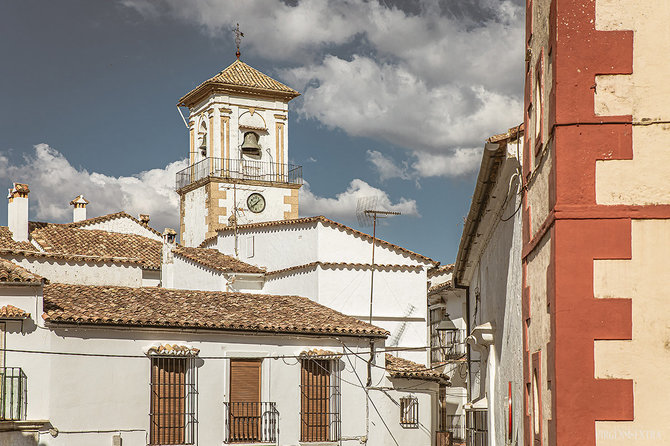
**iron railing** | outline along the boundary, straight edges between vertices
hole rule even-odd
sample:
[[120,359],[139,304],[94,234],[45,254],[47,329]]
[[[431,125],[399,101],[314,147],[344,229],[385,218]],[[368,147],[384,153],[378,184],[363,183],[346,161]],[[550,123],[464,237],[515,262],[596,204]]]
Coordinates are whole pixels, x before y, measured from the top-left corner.
[[341,402],[340,369],[336,360],[312,359],[301,359],[301,383],[300,387],[301,401],[301,425],[300,442],[339,442],[341,437]]
[[279,421],[279,413],[274,402],[228,402],[224,403],[225,411],[226,443],[278,443]]
[[0,369],[0,420],[25,420],[27,407],[27,377],[21,368],[15,367],[5,367]]
[[178,190],[182,188],[207,177],[213,177],[227,179],[237,179],[261,181],[271,183],[294,184],[300,185],[303,181],[302,176],[302,166],[246,159],[231,159],[208,157],[176,173],[176,189]]
[[451,437],[454,442],[464,442],[466,437],[466,432],[465,415],[447,415],[447,425],[446,427],[449,432],[451,432]]

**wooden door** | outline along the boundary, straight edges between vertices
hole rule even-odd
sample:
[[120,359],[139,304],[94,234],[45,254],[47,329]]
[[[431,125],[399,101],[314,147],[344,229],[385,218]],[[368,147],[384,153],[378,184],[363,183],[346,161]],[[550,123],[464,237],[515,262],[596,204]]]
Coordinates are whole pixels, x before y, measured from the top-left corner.
[[260,440],[261,414],[261,359],[231,359],[230,368],[230,375],[229,442],[251,442]]
[[330,388],[331,362],[327,360],[320,360],[310,359],[302,361],[301,374],[301,441],[329,441],[330,431]]

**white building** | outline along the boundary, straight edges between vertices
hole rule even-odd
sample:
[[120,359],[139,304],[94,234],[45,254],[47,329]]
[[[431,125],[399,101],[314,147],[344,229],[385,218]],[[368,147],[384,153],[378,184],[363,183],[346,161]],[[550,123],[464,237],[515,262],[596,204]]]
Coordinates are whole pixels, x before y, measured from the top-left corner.
[[[5,412],[0,417],[0,442],[36,445],[120,444],[124,445],[258,443],[289,445],[305,444],[432,445],[440,426],[435,409],[450,379],[429,365],[427,317],[427,274],[438,262],[322,217],[298,218],[298,190],[302,181],[300,169],[288,165],[288,101],[298,93],[238,61],[182,98],[180,104],[190,107],[191,165],[176,176],[181,202],[180,231],[182,244],[176,244],[176,232],[168,229],[161,234],[150,227],[148,215],[135,218],[123,212],[86,219],[86,199],[81,195],[72,200],[74,222],[65,224],[28,222],[28,186],[17,182],[10,192],[8,227],[0,227],[0,272],[0,319],[3,341],[5,386],[0,395]],[[370,278],[375,270],[372,325],[367,323],[370,317]],[[373,269],[369,257],[374,242],[376,261]]]
[[512,128],[507,133],[489,138],[486,144],[471,206],[465,223],[453,274],[456,287],[464,288],[466,293],[466,309],[468,356],[468,401],[465,407],[467,414],[467,438],[469,446],[523,445],[523,401],[525,389],[523,385],[522,290],[521,252],[522,243],[521,222],[521,160],[519,156],[523,142],[523,128]]

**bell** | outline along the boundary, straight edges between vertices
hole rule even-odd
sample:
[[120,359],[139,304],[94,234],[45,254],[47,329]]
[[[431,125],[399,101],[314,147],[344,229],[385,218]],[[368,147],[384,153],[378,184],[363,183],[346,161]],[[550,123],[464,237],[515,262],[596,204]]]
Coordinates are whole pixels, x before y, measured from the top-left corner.
[[255,154],[259,154],[261,149],[261,148],[258,142],[259,137],[257,133],[252,132],[248,132],[244,134],[244,140],[241,148],[243,152],[247,152]]
[[199,148],[200,151],[203,156],[206,156],[207,152],[207,145],[206,138],[206,134],[203,134]]

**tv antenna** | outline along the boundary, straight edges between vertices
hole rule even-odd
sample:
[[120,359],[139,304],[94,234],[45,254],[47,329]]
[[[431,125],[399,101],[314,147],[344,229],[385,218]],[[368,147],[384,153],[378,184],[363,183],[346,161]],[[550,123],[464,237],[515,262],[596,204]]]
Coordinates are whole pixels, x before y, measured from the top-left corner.
[[371,196],[369,197],[361,197],[357,203],[357,217],[359,225],[364,226],[362,227],[373,225],[372,255],[371,258],[371,277],[370,294],[369,317],[369,323],[372,324],[373,308],[374,277],[375,265],[376,226],[377,219],[384,218],[395,215],[401,215],[401,212],[387,211],[378,209],[379,205],[379,196]]

